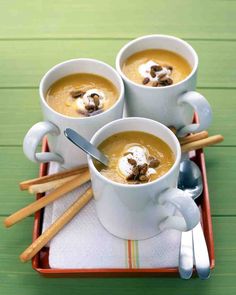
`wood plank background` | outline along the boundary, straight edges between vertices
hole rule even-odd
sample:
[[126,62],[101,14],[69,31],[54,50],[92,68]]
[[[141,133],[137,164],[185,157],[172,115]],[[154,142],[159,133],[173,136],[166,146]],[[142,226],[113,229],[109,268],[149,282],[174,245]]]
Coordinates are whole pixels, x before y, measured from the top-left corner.
[[133,38],[139,35],[154,33],[170,34],[184,38],[199,39],[235,39],[235,35],[236,25],[234,20],[236,6],[235,1],[219,1],[203,0],[199,1],[191,0],[169,0],[163,1],[145,0],[147,1],[139,0],[132,1],[122,0],[117,1],[109,0],[104,0],[100,1],[96,0],[82,1],[69,0],[65,1],[44,0],[38,1],[24,0],[11,0],[9,1],[2,1],[0,15],[1,32],[0,36],[5,39],[19,39],[26,38],[53,39],[60,38],[64,39],[81,37],[84,38]]
[[216,253],[216,267],[209,281],[201,281],[196,278],[186,281],[175,278],[79,279],[44,279],[32,270],[30,264],[21,264],[17,256],[31,241],[33,217],[30,217],[8,230],[0,226],[0,294],[6,295],[17,294],[72,294],[157,294],[226,294],[236,294],[236,241],[235,237],[236,219],[236,207],[234,182],[236,174],[236,138],[235,134],[236,120],[236,53],[236,1],[186,0],[138,0],[134,1],[120,0],[66,0],[40,0],[36,1],[24,0],[0,0],[0,157],[1,164],[0,177],[0,219],[1,225],[5,216],[31,202],[34,196],[18,191],[18,181],[37,176],[38,166],[28,161],[22,153],[22,140],[29,127],[41,119],[38,90],[39,81],[44,73],[53,65],[67,59],[79,57],[90,57],[100,59],[114,66],[115,57],[119,49],[131,39],[142,35],[156,33],[173,35],[183,38],[191,44],[199,54],[200,62],[198,85],[198,91],[207,97],[212,106],[214,114],[213,123],[209,130],[210,134],[222,133],[226,140],[217,147],[210,147],[205,150],[211,203]]

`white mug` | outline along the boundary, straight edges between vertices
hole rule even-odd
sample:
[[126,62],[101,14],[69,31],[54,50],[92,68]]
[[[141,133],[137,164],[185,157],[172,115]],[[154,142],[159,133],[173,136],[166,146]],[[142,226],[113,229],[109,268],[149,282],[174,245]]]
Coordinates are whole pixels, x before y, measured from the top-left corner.
[[[68,127],[72,128],[87,139],[90,140],[94,133],[100,128],[109,122],[121,118],[123,113],[124,97],[124,86],[122,80],[116,71],[110,66],[98,60],[83,58],[78,59],[74,59],[63,62],[53,67],[45,74],[40,83],[40,90],[39,88],[41,106],[44,118],[45,121],[37,123],[29,130],[24,139],[23,148],[25,155],[31,160],[35,162],[44,162],[55,161],[61,163],[66,169],[74,166],[83,166],[87,164],[87,158],[85,153],[65,138],[64,134],[64,130]],[[56,81],[61,78],[76,73],[90,73],[102,76],[108,79],[118,88],[119,96],[115,104],[107,110],[94,116],[79,118],[67,116],[57,112],[48,105],[45,99],[45,97],[49,87]],[[46,135],[47,135],[50,152],[46,153],[37,153],[36,150],[42,139]]]
[[[112,181],[101,174],[95,167],[92,158],[88,155],[88,163],[90,171],[93,191],[96,204],[96,209],[99,220],[109,232],[121,238],[138,240],[149,238],[157,234],[163,230],[170,228],[185,231],[193,229],[199,221],[200,215],[198,207],[188,194],[177,188],[177,182],[181,155],[181,151],[179,142],[175,136],[167,127],[160,123],[150,119],[132,117],[116,120],[106,125],[96,132],[92,138],[91,143],[97,146],[107,138],[117,133],[125,131],[139,131],[146,132],[158,137],[168,144],[175,156],[175,160],[174,164],[168,172],[159,178],[151,182],[143,184],[123,184]],[[178,209],[178,214],[175,209]]]
[[[138,38],[126,44],[119,52],[116,58],[116,68],[125,83],[125,105],[127,116],[146,117],[160,122],[167,126],[174,126],[178,131],[177,135],[180,137],[184,136],[188,133],[201,131],[207,129],[211,122],[212,118],[212,110],[207,100],[199,93],[194,91],[196,86],[198,63],[198,57],[194,49],[186,42],[175,37],[164,35],[151,35]],[[130,80],[122,71],[122,66],[125,60],[134,53],[148,49],[162,49],[172,51],[180,55],[186,59],[191,66],[192,70],[188,77],[177,83],[169,86],[161,87],[152,87],[138,84]],[[194,110],[197,114],[199,119],[199,123],[192,124],[193,114]]]

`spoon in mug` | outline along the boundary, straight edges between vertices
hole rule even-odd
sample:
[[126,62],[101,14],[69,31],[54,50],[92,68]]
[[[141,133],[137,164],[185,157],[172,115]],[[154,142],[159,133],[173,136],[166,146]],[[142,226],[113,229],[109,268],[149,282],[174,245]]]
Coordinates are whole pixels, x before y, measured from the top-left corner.
[[[181,241],[179,259],[179,270],[181,278],[188,279],[191,277],[193,268],[193,261],[195,261],[195,264],[198,275],[201,279],[207,279],[210,274],[210,265],[208,251],[205,239],[201,225],[200,221],[193,230],[187,232],[183,232],[181,236]],[[203,190],[202,176],[199,168],[192,160],[187,159],[180,162],[180,170],[178,182],[178,187],[184,191],[188,192],[195,201],[201,194]]]
[[[209,259],[207,248],[203,232],[200,223],[191,231],[185,232],[182,233],[180,249],[179,270],[181,277],[187,279],[191,277],[193,268],[193,254],[197,271],[200,278],[204,279],[208,278],[210,274]],[[200,196],[202,192],[203,188],[201,172],[198,166],[193,162],[189,160],[183,160],[180,164],[180,170],[178,183],[178,187],[183,190],[188,192],[194,200]],[[93,145],[87,140],[72,129],[66,128],[64,132],[65,136],[73,143],[85,152],[106,166],[108,166],[109,161],[107,157],[102,153]]]
[[70,128],[66,128],[64,131],[65,136],[74,144],[84,151],[84,152],[88,154],[95,159],[106,166],[108,166],[109,162],[108,158],[93,145],[86,139],[77,133],[77,132]]

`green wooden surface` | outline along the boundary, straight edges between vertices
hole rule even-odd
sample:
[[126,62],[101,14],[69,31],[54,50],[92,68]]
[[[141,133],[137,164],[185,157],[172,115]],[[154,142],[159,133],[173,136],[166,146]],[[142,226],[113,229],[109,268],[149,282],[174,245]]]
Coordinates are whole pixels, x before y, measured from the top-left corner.
[[28,218],[8,230],[0,226],[0,294],[57,294],[144,294],[224,294],[236,294],[236,241],[235,237],[236,219],[235,183],[236,169],[236,138],[235,134],[236,120],[236,53],[236,23],[235,19],[236,9],[236,1],[158,0],[147,1],[107,0],[75,0],[59,1],[0,0],[0,151],[1,168],[0,173],[0,219],[1,225],[5,216],[29,203],[34,197],[18,190],[18,181],[37,176],[38,166],[28,161],[23,154],[21,145],[25,133],[31,125],[41,119],[38,92],[37,88],[42,75],[53,65],[66,59],[85,56],[100,59],[114,66],[114,59],[120,47],[132,38],[145,34],[159,33],[176,35],[183,38],[192,44],[198,53],[200,58],[198,89],[211,103],[214,114],[213,123],[209,130],[210,134],[222,133],[226,140],[219,146],[205,149],[215,243],[216,259],[216,267],[209,281],[201,281],[196,278],[189,281],[183,281],[177,278],[75,279],[44,279],[31,269],[31,264],[21,264],[17,256],[31,241],[33,217]]
[[20,0],[11,1],[13,0],[6,1],[2,0],[0,15],[0,24],[2,28],[0,37],[5,38],[76,38],[80,37],[85,38],[91,37],[96,38],[132,38],[140,35],[153,33],[172,34],[183,38],[228,39],[235,39],[235,33],[236,25],[234,20],[235,16],[236,3],[233,1],[218,1],[170,0],[163,1],[137,0],[133,1],[121,0],[116,2],[113,0],[104,0],[100,1],[96,0],[87,0],[74,1],[76,0],[58,1],[51,0],[43,1]]
[[[0,88],[13,87],[37,87],[42,76],[48,69],[58,63],[70,58],[83,57],[96,58],[104,61],[114,66],[115,62],[115,58],[119,50],[128,40],[122,39],[117,40],[89,39],[84,40],[26,40],[0,41],[0,51],[1,61],[0,74],[1,78],[0,83]],[[232,65],[236,64],[236,41],[226,41],[192,40],[188,42],[198,51],[200,61],[198,87],[218,87],[229,88],[236,87],[236,73],[235,69]]]

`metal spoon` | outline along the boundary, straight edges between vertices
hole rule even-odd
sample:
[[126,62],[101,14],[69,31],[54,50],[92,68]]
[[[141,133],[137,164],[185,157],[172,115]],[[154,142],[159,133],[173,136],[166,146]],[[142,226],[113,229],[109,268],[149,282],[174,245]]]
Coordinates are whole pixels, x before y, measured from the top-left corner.
[[106,166],[108,166],[109,162],[108,158],[93,145],[87,140],[72,129],[68,128],[66,128],[64,132],[65,136],[73,143],[85,152],[91,156],[98,161]]
[[[179,270],[181,278],[188,279],[191,277],[193,269],[193,261],[195,261],[195,264],[198,275],[201,279],[207,279],[210,274],[210,265],[208,251],[205,239],[201,225],[200,221],[195,228],[191,231],[186,232],[182,232],[179,259]],[[178,187],[183,190],[188,192],[195,201],[201,194],[203,190],[202,176],[199,168],[193,161],[189,160],[183,160],[180,164],[180,170],[178,182]]]

